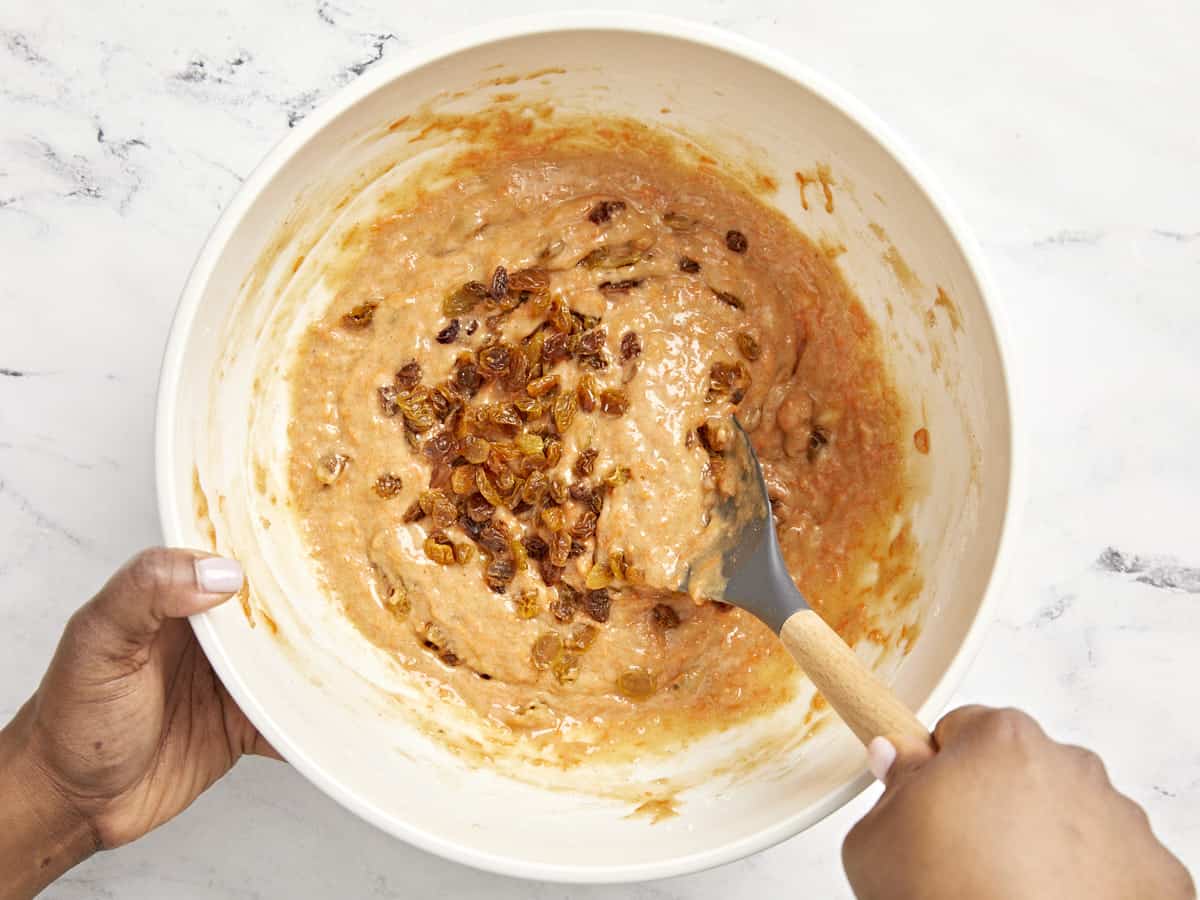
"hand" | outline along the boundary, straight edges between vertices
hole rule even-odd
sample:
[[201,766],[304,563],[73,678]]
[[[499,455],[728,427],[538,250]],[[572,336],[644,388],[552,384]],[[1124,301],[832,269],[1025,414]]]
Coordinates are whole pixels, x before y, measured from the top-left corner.
[[[241,712],[212,670],[184,617],[218,605],[242,586],[242,570],[236,562],[186,551],[157,549],[145,551],[126,564],[93,599],[72,615],[41,686],[0,735],[0,826],[0,871],[22,872],[20,853],[35,853],[39,877],[22,883],[34,893],[91,851],[127,844],[177,815],[247,752],[278,757]],[[0,883],[0,897],[25,896],[20,890],[8,894]]]
[[1154,836],[1143,810],[1112,787],[1101,760],[1090,751],[1052,742],[1033,719],[1018,711],[966,706],[945,716],[933,732],[941,751],[935,755],[918,744],[896,739],[894,761],[887,740],[871,743],[872,770],[886,775],[886,790],[874,808],[851,830],[842,848],[846,873],[859,900],[997,900],[1050,898],[1063,900],[1192,900],[1196,891],[1187,870]]

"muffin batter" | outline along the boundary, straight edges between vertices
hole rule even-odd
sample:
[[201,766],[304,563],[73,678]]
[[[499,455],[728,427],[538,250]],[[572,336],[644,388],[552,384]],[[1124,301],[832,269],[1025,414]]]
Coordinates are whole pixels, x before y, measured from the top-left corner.
[[872,627],[862,582],[903,504],[899,405],[879,357],[876,332],[828,259],[783,218],[729,180],[684,166],[656,150],[616,152],[565,147],[507,153],[374,225],[367,248],[348,271],[328,312],[308,330],[292,369],[291,488],[307,542],[333,597],[364,635],[416,671],[446,684],[491,724],[553,743],[565,734],[590,746],[660,745],[673,735],[701,733],[771,709],[792,695],[794,667],[774,635],[741,610],[666,592],[684,583],[722,490],[723,456],[732,413],[750,430],[771,489],[782,546],[791,571],[815,607],[852,642]]

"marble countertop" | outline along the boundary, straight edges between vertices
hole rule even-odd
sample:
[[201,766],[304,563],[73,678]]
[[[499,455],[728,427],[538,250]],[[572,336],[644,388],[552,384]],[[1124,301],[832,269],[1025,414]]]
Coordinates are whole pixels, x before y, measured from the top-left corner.
[[[1200,401],[1200,133],[1196,126],[1200,5],[1152,0],[1137,9],[1105,0],[1081,10],[1029,0],[985,6],[955,2],[824,4],[669,0],[655,9],[721,25],[791,53],[856,94],[910,141],[941,179],[978,235],[1009,314],[1032,452],[1030,490],[1000,614],[956,700],[1025,706],[1054,736],[1098,749],[1117,785],[1146,807],[1160,836],[1194,868],[1200,863],[1200,683],[1194,661],[1200,641]],[[379,0],[310,0],[27,3],[0,12],[0,294],[7,324],[0,332],[0,718],[7,719],[34,688],[66,617],[132,550],[159,540],[151,472],[153,403],[161,350],[181,286],[211,224],[259,158],[324,96],[405,48],[487,19],[496,7],[474,0],[413,10]],[[254,760],[242,764],[183,816],[136,845],[95,857],[48,891],[55,898],[461,897],[466,898],[848,897],[838,857],[842,835],[875,798],[874,790],[802,836],[757,856],[710,872],[634,887],[594,888],[524,884],[462,868],[398,843],[351,816],[286,767]],[[509,13],[562,7],[544,0],[519,0]]]

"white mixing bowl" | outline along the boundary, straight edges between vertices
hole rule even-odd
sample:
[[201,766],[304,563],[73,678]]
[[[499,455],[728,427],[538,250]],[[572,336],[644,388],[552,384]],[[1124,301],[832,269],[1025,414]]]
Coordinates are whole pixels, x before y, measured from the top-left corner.
[[[914,455],[914,476],[928,488],[912,514],[925,589],[904,615],[919,620],[920,636],[908,656],[863,652],[928,723],[941,710],[976,649],[992,598],[1017,484],[1011,398],[994,295],[989,294],[973,244],[918,165],[867,109],[785,56],[724,32],[680,22],[624,14],[546,17],[497,25],[444,41],[372,69],[301,122],[253,173],[220,218],[185,287],[166,353],[158,405],[157,478],[164,534],[171,545],[213,547],[243,559],[255,590],[249,602],[254,629],[236,602],[193,620],[195,632],[224,684],[262,733],[305,776],[353,812],[406,841],[460,862],[512,875],[556,881],[626,881],[685,873],[745,856],[804,830],[864,789],[863,751],[839,722],[831,721],[808,739],[762,743],[765,737],[797,734],[811,695],[802,691],[795,707],[710,738],[671,758],[587,768],[563,775],[527,769],[501,758],[484,767],[430,739],[415,720],[461,722],[418,689],[330,608],[287,513],[287,349],[330,294],[320,275],[349,226],[369,214],[369,200],[400,181],[416,161],[449,149],[452,137],[429,145],[387,125],[434,102],[471,113],[496,102],[552,102],[561,110],[632,117],[692,135],[725,159],[749,160],[778,184],[770,199],[814,239],[844,249],[837,261],[881,330],[896,382],[933,440],[929,456]],[[629,813],[639,800],[669,795],[679,814],[659,822]],[[827,165],[835,203],[828,212],[821,184],[809,185],[805,209],[795,171],[814,173]]]

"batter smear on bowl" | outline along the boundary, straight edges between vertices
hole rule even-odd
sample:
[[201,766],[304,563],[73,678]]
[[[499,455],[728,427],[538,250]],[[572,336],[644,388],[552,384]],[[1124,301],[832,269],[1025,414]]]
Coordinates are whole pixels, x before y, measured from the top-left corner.
[[375,223],[366,250],[343,274],[335,301],[305,335],[292,370],[291,487],[304,535],[332,596],[362,633],[409,668],[445,684],[490,723],[551,744],[566,737],[595,749],[633,744],[646,748],[719,728],[774,708],[792,696],[796,673],[786,652],[767,628],[737,609],[659,591],[682,583],[716,519],[731,413],[750,430],[772,490],[780,537],[791,571],[816,608],[851,642],[870,633],[881,558],[905,549],[894,524],[905,503],[900,405],[880,356],[877,332],[828,259],[783,216],[713,170],[690,167],[658,149],[560,146],[506,152]]

